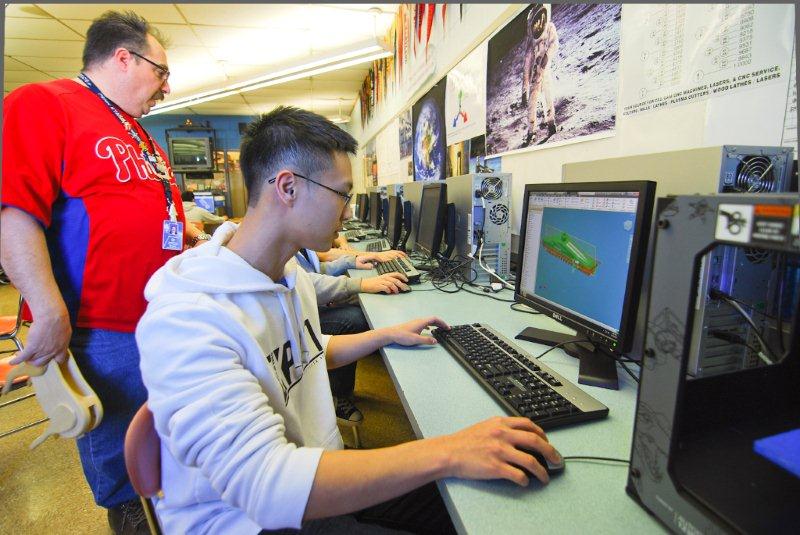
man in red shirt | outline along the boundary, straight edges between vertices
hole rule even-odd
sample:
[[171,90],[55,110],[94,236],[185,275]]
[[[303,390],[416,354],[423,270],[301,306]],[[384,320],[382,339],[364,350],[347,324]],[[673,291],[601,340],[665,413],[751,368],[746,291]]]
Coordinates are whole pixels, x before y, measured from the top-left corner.
[[[146,401],[147,395],[141,380],[134,330],[146,307],[143,290],[148,278],[186,243],[208,238],[192,226],[186,226],[179,192],[164,153],[137,121],[170,91],[166,53],[157,32],[135,13],[106,12],[89,27],[83,54],[83,70],[77,78],[25,85],[4,98],[2,189],[0,220],[0,262],[30,308],[33,319],[24,350],[18,353],[11,363],[26,361],[41,367],[53,359],[63,363],[69,346],[82,372],[100,398],[105,412],[100,426],[77,441],[84,472],[98,504],[109,509],[109,521],[116,532],[139,516],[140,506],[126,474],[123,453],[124,434],[136,410]],[[121,224],[120,214],[138,214],[133,224]]]

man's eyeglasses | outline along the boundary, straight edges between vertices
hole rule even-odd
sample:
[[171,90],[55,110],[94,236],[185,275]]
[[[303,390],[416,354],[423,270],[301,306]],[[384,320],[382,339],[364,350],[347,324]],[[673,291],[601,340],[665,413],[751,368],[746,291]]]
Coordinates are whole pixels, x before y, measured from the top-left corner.
[[[345,200],[345,205],[349,204],[352,198],[353,194],[351,193],[346,193],[339,191],[307,177],[295,172],[292,172],[293,175],[304,179],[308,181],[332,192],[336,194]],[[272,184],[277,180],[277,176],[268,180],[268,184]]]
[[131,54],[149,63],[157,69],[158,74],[159,78],[162,82],[166,82],[169,77],[171,73],[167,67],[161,64],[159,64],[136,52],[129,50],[130,54]]

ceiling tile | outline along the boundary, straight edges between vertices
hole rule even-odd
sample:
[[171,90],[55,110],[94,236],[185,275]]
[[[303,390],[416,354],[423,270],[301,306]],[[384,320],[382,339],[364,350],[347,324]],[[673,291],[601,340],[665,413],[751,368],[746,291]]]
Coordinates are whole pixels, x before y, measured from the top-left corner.
[[77,41],[38,40],[18,39],[7,39],[5,41],[5,46],[4,53],[11,56],[24,56],[39,57],[62,58],[79,58],[82,56],[83,42]]
[[91,20],[71,19],[61,19],[61,22],[68,26],[73,30],[81,35],[85,37],[89,27],[92,22]]
[[78,72],[82,67],[82,60],[78,58],[34,57],[28,56],[18,56],[17,59],[23,63],[27,64],[36,69],[47,72],[52,71],[73,71]]
[[4,82],[19,83],[27,83],[49,81],[54,79],[53,77],[38,71],[10,71],[4,73]]
[[202,46],[203,44],[198,38],[192,30],[191,26],[184,24],[164,24],[161,23],[152,25],[168,38],[170,47],[167,49],[178,46]]
[[22,86],[23,85],[25,85],[25,83],[19,82],[4,82],[4,91],[7,92],[13,91],[15,89]]
[[235,115],[244,114],[249,115],[253,113],[247,105],[243,104],[219,104],[215,102],[210,102],[197,105],[191,107],[197,114]]
[[220,26],[229,26],[243,28],[262,28],[295,29],[307,27],[306,22],[311,7],[300,4],[178,4],[178,8],[186,17],[189,23],[197,25]]
[[26,64],[8,56],[4,56],[4,71],[17,71],[34,70],[33,66],[26,65]]
[[5,38],[39,39],[77,41],[83,41],[83,37],[71,29],[60,23],[59,21],[51,19],[29,18],[7,17],[5,21]]
[[72,19],[93,20],[109,10],[123,11],[130,10],[135,12],[151,23],[170,23],[181,24],[185,22],[173,4],[39,4],[44,10],[56,18],[65,19]]
[[71,79],[76,77],[79,71],[78,69],[74,71],[48,71],[45,73],[57,79]]
[[33,4],[6,4],[5,13],[5,17],[18,17],[41,18],[50,18],[50,16],[40,8]]

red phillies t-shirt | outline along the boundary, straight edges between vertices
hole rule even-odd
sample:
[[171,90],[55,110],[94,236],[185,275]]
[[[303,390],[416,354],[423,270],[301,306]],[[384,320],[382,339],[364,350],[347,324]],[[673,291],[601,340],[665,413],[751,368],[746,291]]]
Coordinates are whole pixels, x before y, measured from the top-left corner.
[[[132,333],[146,306],[143,290],[150,276],[177,252],[162,249],[162,228],[167,216],[164,186],[144,158],[138,145],[104,103],[86,87],[72,80],[59,80],[47,83],[26,85],[10,93],[4,100],[2,186],[2,207],[12,206],[25,211],[43,225],[55,277],[75,325]],[[180,221],[185,223],[180,194],[170,168],[170,191]],[[150,142],[138,122],[120,110],[152,150]],[[164,150],[155,146],[166,162]]]

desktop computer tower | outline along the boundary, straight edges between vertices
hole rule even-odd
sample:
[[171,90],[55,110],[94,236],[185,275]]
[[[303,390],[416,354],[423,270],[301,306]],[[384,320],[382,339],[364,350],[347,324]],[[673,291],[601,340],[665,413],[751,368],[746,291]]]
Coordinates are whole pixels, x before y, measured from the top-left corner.
[[446,178],[448,202],[455,204],[455,247],[456,255],[467,256],[471,255],[475,258],[465,270],[465,274],[470,277],[473,269],[478,276],[476,282],[485,285],[496,280],[478,264],[478,247],[482,240],[483,245],[481,253],[483,264],[488,267],[504,280],[508,279],[510,274],[511,222],[511,173],[479,173]]
[[390,184],[386,186],[385,192],[387,196],[396,196],[403,197],[404,188],[404,184],[399,183],[397,184]]
[[[791,148],[774,146],[725,145],[563,164],[562,169],[563,182],[638,180],[655,180],[657,185],[656,197],[716,193],[776,193],[789,191],[792,184],[793,153]],[[735,281],[744,299],[752,293],[763,294],[767,258],[757,250],[745,251],[718,246],[708,258],[700,273],[698,298],[708,299],[707,290],[721,281]],[[697,376],[716,374],[746,365],[740,357],[743,353],[742,349],[702,335],[695,338],[688,372]],[[716,326],[729,325],[732,312],[724,303],[701,307],[702,313],[695,317],[695,331],[701,334]],[[647,285],[643,285],[636,335],[630,357],[640,361],[642,356],[645,313],[647,306]],[[655,225],[651,225],[650,247],[652,252]],[[645,281],[650,277],[650,262],[645,267]]]

